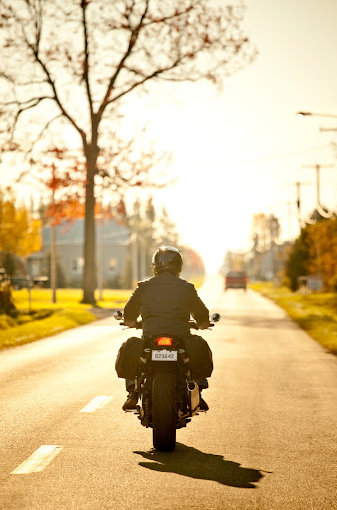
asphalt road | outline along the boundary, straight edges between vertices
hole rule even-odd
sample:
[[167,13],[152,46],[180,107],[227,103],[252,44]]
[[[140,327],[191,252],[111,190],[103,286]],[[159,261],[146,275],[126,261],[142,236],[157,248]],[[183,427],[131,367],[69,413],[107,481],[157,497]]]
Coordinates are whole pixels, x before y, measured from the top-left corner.
[[213,310],[222,313],[222,319],[215,329],[204,334],[213,349],[215,367],[209,388],[204,395],[211,408],[206,414],[195,417],[186,429],[177,432],[178,445],[173,453],[159,453],[152,450],[152,431],[142,427],[136,417],[121,410],[125,395],[123,381],[117,379],[114,370],[115,356],[121,342],[130,335],[130,331],[122,331],[113,319],[108,318],[50,338],[0,353],[0,509],[90,509],[135,510],[159,509],[316,510],[337,509],[337,358],[327,353],[287,318],[279,308],[251,291],[229,291],[222,295],[216,282],[210,281],[202,294]]

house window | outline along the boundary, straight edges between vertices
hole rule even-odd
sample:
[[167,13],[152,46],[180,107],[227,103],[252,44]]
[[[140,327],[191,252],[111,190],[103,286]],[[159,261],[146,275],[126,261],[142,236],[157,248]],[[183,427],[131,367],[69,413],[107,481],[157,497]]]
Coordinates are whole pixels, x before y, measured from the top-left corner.
[[72,259],[71,268],[72,272],[75,273],[81,273],[84,263],[84,259],[81,257],[77,258]]

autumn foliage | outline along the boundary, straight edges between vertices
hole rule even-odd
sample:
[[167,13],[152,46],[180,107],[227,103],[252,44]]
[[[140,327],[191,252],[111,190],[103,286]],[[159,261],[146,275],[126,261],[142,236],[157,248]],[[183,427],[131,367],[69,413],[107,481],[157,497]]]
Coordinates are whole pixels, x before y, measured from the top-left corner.
[[18,205],[13,195],[8,191],[6,195],[0,191],[0,252],[15,254],[20,256],[24,256],[40,249],[41,245],[40,226],[41,228],[40,220],[34,218],[24,205]]
[[329,291],[337,291],[337,217],[322,220],[303,228],[299,237],[295,242],[291,251],[286,267],[286,273],[289,279],[291,288],[296,291],[298,277],[308,275],[321,275],[323,282],[324,290]]

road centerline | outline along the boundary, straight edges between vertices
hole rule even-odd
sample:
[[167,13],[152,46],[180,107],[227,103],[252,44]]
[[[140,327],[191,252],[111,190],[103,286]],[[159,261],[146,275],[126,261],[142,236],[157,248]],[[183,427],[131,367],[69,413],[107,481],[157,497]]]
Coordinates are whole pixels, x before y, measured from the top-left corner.
[[27,474],[35,472],[39,472],[45,469],[58,454],[63,448],[63,446],[57,445],[41,445],[34,453],[23,462],[15,469],[10,474]]
[[112,398],[112,396],[98,396],[94,398],[83,408],[82,408],[80,412],[84,412],[86,413],[95,411],[95,410],[103,408]]

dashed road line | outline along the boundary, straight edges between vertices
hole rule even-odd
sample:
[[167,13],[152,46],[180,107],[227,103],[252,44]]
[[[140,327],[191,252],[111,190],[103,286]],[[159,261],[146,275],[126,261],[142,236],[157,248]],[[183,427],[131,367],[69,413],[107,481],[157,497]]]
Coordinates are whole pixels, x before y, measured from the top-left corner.
[[10,474],[27,474],[41,471],[47,467],[63,448],[63,446],[55,445],[41,445],[36,451],[15,469]]
[[104,407],[112,398],[112,396],[97,396],[88,403],[80,412],[92,412],[96,410]]

